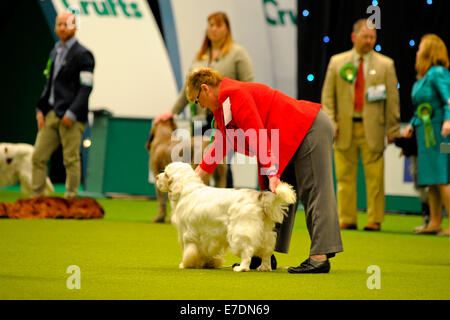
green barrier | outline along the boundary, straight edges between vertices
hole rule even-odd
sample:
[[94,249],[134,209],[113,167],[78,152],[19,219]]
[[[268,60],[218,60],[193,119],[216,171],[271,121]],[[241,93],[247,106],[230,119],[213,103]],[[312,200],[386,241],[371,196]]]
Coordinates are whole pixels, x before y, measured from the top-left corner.
[[145,148],[145,142],[147,141],[152,122],[150,119],[114,118],[110,112],[104,110],[94,112],[94,122],[91,131],[91,136],[92,144],[89,149],[88,162],[86,173],[85,194],[101,196],[108,193],[115,193],[156,197],[156,193],[154,185],[148,182],[149,170],[148,165],[149,157],[148,152]]

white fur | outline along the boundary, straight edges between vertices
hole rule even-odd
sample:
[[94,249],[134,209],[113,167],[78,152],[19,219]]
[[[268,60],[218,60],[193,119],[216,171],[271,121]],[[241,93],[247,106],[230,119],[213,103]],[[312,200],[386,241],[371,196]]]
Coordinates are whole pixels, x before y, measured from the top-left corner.
[[178,230],[178,238],[183,254],[183,258],[180,268],[216,268],[223,264],[225,254],[230,248],[232,253],[240,257],[241,264],[233,269],[238,272],[248,271],[252,256],[258,256],[262,258],[262,263],[258,271],[271,271],[270,258],[273,252],[276,240],[275,223],[281,223],[284,217],[287,206],[295,202],[296,196],[291,186],[285,183],[281,183],[275,194],[267,191],[263,192],[249,189],[236,189],[214,188],[205,185],[188,163],[175,162],[168,165],[163,172],[156,177],[156,187],[163,192],[168,192],[172,210],[172,222]]
[[[20,182],[22,194],[31,194],[32,164],[32,156],[35,148],[31,145],[23,143],[0,143],[0,186],[11,185]],[[47,176],[45,194],[47,195],[55,191],[49,178]]]

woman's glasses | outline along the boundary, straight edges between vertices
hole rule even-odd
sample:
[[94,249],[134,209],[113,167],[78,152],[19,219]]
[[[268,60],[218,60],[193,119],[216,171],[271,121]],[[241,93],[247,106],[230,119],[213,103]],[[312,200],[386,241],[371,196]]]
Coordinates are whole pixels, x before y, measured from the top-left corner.
[[199,104],[199,97],[202,90],[201,86],[200,89],[198,93],[197,97],[194,102],[195,104]]

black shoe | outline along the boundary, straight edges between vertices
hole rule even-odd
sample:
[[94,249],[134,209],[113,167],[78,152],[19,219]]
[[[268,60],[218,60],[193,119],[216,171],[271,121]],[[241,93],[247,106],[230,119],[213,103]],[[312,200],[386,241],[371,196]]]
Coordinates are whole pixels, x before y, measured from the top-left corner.
[[[258,268],[261,264],[262,263],[262,259],[260,257],[254,256],[253,256],[251,260],[249,268],[252,270],[254,270]],[[272,270],[276,270],[277,266],[277,262],[275,257],[273,254],[271,257],[271,266]],[[232,265],[232,269],[233,268],[240,265],[239,263],[236,263]]]
[[315,261],[309,258],[306,260],[297,267],[292,267],[288,268],[288,272],[291,273],[329,273],[330,269],[330,264],[328,258],[326,261],[320,262]]

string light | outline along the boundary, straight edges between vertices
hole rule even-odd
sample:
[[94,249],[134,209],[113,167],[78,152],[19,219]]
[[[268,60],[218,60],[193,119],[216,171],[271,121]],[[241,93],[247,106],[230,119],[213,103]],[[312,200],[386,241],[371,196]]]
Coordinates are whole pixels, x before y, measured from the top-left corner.
[[309,16],[309,11],[305,9],[304,11],[303,9],[302,15],[305,17]]
[[312,74],[310,74],[307,76],[307,80],[310,82],[312,82],[314,79],[314,75]]

